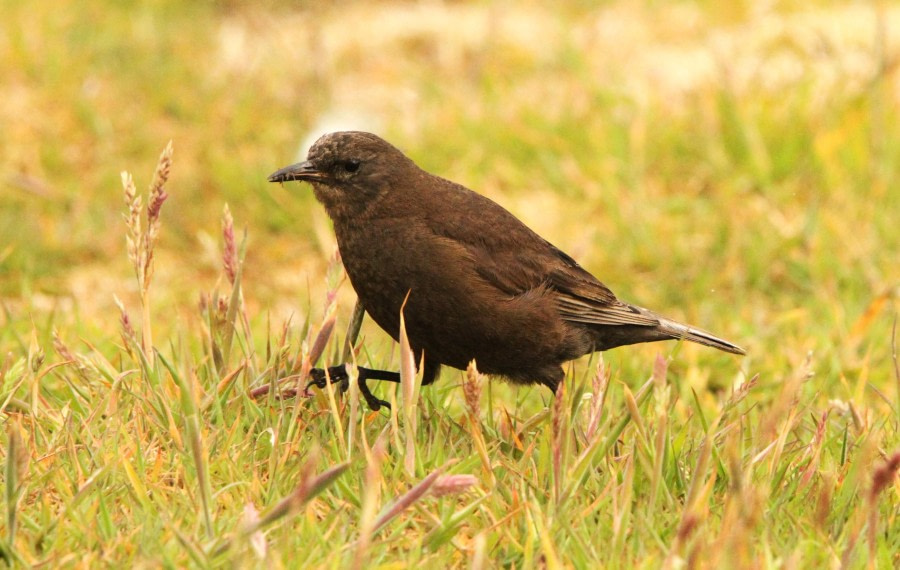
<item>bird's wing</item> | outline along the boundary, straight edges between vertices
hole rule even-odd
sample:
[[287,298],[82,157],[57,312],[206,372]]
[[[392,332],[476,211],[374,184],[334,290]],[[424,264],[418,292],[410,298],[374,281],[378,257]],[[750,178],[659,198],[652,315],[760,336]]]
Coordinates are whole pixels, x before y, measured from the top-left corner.
[[624,325],[655,326],[659,324],[658,319],[632,306],[617,299],[610,289],[586,271],[577,265],[555,270],[550,275],[549,282],[557,293],[556,298],[558,309],[565,320],[587,324],[606,325]]
[[655,317],[619,300],[609,288],[580,266],[569,256],[542,238],[533,233],[537,240],[527,239],[504,243],[503,239],[498,243],[486,240],[483,236],[478,239],[464,239],[462,243],[473,262],[474,269],[483,280],[510,297],[515,297],[543,287],[550,290],[555,298],[559,313],[567,321],[599,325],[624,325],[655,326],[660,323]]
[[660,323],[656,318],[617,299],[611,290],[583,268],[572,258],[541,237],[506,210],[492,201],[458,185],[441,180],[438,184],[446,208],[438,212],[430,211],[423,217],[433,233],[464,247],[475,271],[485,282],[511,297],[522,295],[541,288],[549,289],[555,297],[560,315],[567,321],[589,324],[655,326]]

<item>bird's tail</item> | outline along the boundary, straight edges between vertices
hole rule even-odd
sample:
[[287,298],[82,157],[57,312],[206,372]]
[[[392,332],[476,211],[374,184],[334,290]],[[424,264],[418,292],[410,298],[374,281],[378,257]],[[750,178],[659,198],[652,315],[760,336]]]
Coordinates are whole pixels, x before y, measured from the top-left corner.
[[715,336],[710,333],[694,327],[682,324],[672,320],[657,316],[659,323],[657,330],[667,335],[673,339],[683,339],[734,354],[743,355],[747,353],[744,349],[728,341]]

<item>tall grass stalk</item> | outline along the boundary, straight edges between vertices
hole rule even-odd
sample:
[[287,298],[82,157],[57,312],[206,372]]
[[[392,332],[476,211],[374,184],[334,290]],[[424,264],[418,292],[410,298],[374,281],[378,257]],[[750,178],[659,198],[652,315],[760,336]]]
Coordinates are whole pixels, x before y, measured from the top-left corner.
[[[127,210],[125,216],[127,232],[126,237],[127,252],[137,278],[140,296],[142,321],[141,325],[142,335],[142,349],[146,355],[153,349],[153,340],[151,324],[150,287],[154,264],[154,250],[159,237],[161,226],[161,207],[168,197],[165,188],[171,170],[173,147],[170,140],[160,155],[148,193],[145,225],[140,221],[143,213],[142,198],[137,193],[131,174],[125,171],[121,173],[125,202]],[[149,358],[146,362],[153,367],[153,359]]]

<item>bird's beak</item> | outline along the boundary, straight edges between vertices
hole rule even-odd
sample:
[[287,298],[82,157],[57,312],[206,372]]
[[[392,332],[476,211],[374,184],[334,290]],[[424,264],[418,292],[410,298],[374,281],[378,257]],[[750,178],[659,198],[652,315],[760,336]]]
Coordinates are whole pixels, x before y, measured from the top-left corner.
[[324,178],[325,174],[317,169],[310,161],[305,161],[281,169],[275,172],[268,177],[268,181],[280,183],[290,181],[316,181]]

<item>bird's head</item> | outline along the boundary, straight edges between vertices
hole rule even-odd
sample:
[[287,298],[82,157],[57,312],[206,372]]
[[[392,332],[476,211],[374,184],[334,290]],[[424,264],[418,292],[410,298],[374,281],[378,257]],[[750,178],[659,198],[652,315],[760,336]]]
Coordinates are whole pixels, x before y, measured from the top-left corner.
[[333,219],[346,216],[356,216],[375,200],[390,191],[392,184],[402,181],[404,172],[414,165],[400,150],[377,136],[369,133],[356,131],[344,131],[327,134],[318,139],[309,150],[306,161],[280,169],[268,177],[268,182],[309,181],[317,198],[324,206]]

